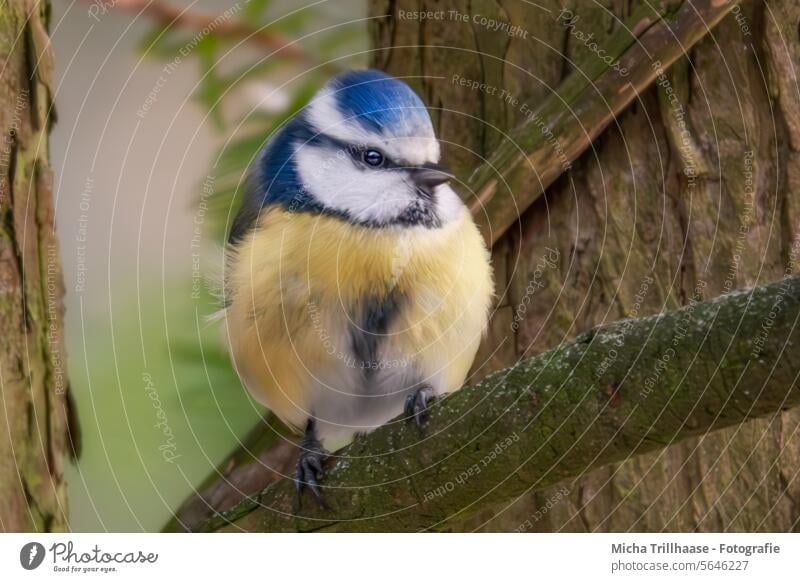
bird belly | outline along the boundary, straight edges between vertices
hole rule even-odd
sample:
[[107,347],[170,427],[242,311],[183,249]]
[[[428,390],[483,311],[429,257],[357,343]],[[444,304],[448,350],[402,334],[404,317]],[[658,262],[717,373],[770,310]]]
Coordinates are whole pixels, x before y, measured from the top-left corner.
[[[310,327],[292,339],[293,367],[302,369],[303,378],[297,380],[303,387],[302,418],[314,418],[319,436],[330,450],[347,443],[354,434],[369,432],[401,415],[407,397],[423,386],[430,387],[437,397],[458,389],[462,385],[471,365],[483,331],[483,324],[479,317],[444,321],[440,319],[447,311],[423,314],[417,304],[400,304],[390,327],[376,339],[375,351],[369,358],[356,346],[358,337],[371,332],[354,323],[353,313],[345,313],[340,304],[314,304]],[[265,403],[277,412],[284,408]],[[351,312],[362,311],[360,306]]]
[[235,293],[227,313],[230,348],[237,371],[252,395],[289,425],[301,431],[309,418],[315,418],[318,433],[329,449],[345,443],[354,433],[367,432],[401,415],[407,396],[425,384],[438,396],[460,388],[474,359],[486,320],[492,289],[487,250],[466,210],[460,222],[441,229],[389,232],[376,229],[356,229],[330,217],[283,216],[270,212],[249,247],[240,248],[232,265]]
[[328,447],[334,449],[344,444],[355,434],[368,432],[388,422],[402,412],[406,397],[419,387],[421,376],[413,360],[396,348],[391,340],[381,341],[374,358],[367,361],[351,346],[353,333],[361,333],[348,328],[338,335],[341,343],[329,344],[329,358],[319,366],[315,367],[309,378],[309,413],[315,419],[318,433]]
[[[420,386],[425,377],[419,365],[425,358],[405,351],[410,344],[399,335],[379,339],[375,356],[367,361],[353,346],[353,334],[360,334],[340,305],[312,302],[303,313],[287,313],[287,320],[306,318],[308,326],[276,333],[276,327],[256,322],[247,331],[230,340],[235,365],[240,376],[253,397],[271,410],[287,424],[300,432],[309,418],[314,418],[318,435],[330,449],[345,444],[354,434],[368,432],[397,416],[402,412],[406,397]],[[437,386],[440,382],[431,378]]]

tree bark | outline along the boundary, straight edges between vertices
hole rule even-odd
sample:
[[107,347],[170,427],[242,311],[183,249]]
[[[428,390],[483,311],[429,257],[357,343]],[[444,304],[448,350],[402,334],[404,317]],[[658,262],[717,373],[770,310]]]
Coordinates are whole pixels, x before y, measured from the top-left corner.
[[[662,315],[616,322],[590,331],[569,342],[457,392],[434,406],[424,435],[400,417],[335,454],[336,461],[326,474],[324,485],[325,507],[315,504],[308,492],[306,508],[295,508],[295,485],[291,480],[280,480],[250,501],[213,520],[203,529],[213,531],[384,531],[459,530],[469,527],[470,517],[486,508],[502,508],[513,500],[558,483],[565,493],[564,480],[579,478],[589,470],[653,450],[664,456],[665,445],[761,416],[778,417],[781,411],[800,404],[800,360],[795,347],[800,340],[800,275],[746,292],[737,292]],[[517,530],[524,527],[526,518],[517,516]]]
[[[666,69],[683,56],[736,6],[733,1],[692,0],[674,6],[667,4],[639,6],[606,41],[602,60],[595,53],[585,58],[536,109],[534,114],[525,113],[526,121],[511,130],[491,155],[470,177],[466,185],[470,193],[468,201],[488,244],[493,245],[519,217],[587,148],[617,116]],[[553,19],[563,26],[577,26],[581,18],[562,11]],[[510,106],[523,108],[511,93],[502,97]],[[528,72],[532,81],[536,79],[535,74]]]
[[62,342],[63,282],[55,232],[51,169],[49,165],[48,134],[53,117],[51,106],[53,71],[53,59],[46,28],[50,3],[9,0],[0,7],[0,61],[2,69],[0,88],[0,124],[3,142],[0,165],[0,336],[0,531],[63,531],[67,529],[67,512],[63,466],[70,443],[68,435],[69,413],[65,356]]
[[[493,248],[493,260],[499,295],[488,338],[477,359],[476,376],[543,351],[603,322],[671,310],[697,298],[711,298],[730,290],[774,280],[798,268],[797,241],[800,234],[800,97],[798,89],[800,5],[793,0],[745,1],[620,114],[583,155],[532,204]],[[500,88],[535,110],[575,68],[597,60],[596,47],[606,48],[629,16],[654,3],[613,1],[608,3],[546,0],[537,3],[387,0],[373,5],[375,65],[397,75],[408,76],[439,115],[436,124],[446,146],[446,160],[460,176],[468,174],[505,143],[507,132],[526,120],[521,108],[485,91],[469,91],[448,81],[455,74]],[[767,421],[759,421],[670,447],[662,454],[643,455],[593,472],[563,495],[558,487],[526,496],[491,520],[482,516],[480,522],[488,530],[515,529],[519,516],[547,512],[532,527],[537,531],[788,531],[800,528],[800,479],[796,479],[800,458],[800,413],[793,411]],[[400,10],[455,10],[469,16],[467,23],[400,18]],[[524,27],[528,38],[508,37],[471,20],[477,15]],[[563,6],[578,18],[570,28],[557,20]]]

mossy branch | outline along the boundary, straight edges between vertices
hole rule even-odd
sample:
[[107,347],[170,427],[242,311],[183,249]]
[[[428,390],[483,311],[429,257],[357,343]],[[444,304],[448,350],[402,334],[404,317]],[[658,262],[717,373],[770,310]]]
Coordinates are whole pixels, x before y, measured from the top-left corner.
[[400,418],[361,438],[335,455],[328,467],[323,489],[328,508],[317,507],[310,495],[299,512],[295,507],[295,486],[291,480],[279,480],[248,501],[203,525],[203,531],[406,531],[459,529],[459,524],[477,510],[511,502],[519,496],[582,475],[596,467],[667,446],[685,438],[746,421],[751,418],[777,414],[800,403],[800,357],[797,350],[800,340],[800,276],[791,276],[776,283],[737,292],[662,315],[622,321],[596,328],[572,341],[469,386],[434,405],[424,435]]

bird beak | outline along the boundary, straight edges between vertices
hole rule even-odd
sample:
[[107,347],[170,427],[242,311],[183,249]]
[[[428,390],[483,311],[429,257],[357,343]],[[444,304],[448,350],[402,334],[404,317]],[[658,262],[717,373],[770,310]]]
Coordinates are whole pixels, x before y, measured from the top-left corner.
[[427,194],[431,194],[433,189],[437,186],[446,182],[454,178],[454,175],[438,164],[429,163],[415,168],[410,172],[415,183],[421,190]]

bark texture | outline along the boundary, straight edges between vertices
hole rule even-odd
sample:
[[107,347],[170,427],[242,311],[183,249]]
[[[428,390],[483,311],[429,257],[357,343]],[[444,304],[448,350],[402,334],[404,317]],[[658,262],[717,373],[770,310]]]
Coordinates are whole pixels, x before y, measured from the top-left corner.
[[[515,363],[519,357],[539,353],[600,323],[672,309],[734,289],[776,279],[798,268],[800,219],[800,94],[798,90],[800,5],[793,0],[747,0],[646,90],[595,140],[591,148],[528,209],[493,249],[499,297],[489,338],[479,356],[477,374]],[[438,132],[447,143],[446,160],[465,176],[504,143],[504,133],[526,120],[521,102],[535,110],[574,68],[593,62],[630,17],[653,3],[620,1],[605,3],[545,0],[534,4],[508,0],[480,2],[391,0],[372,4],[374,47],[374,64],[394,74],[408,76],[432,107],[440,109]],[[487,530],[513,529],[519,515],[543,515],[530,529],[544,531],[797,531],[800,517],[800,454],[800,414],[796,411],[695,439],[594,471],[564,493],[559,487],[522,498],[495,519],[481,518]],[[400,18],[400,10],[452,10],[468,15],[467,22]],[[471,91],[451,82],[454,73],[507,91],[518,100],[514,104],[484,90]],[[472,19],[477,15],[526,29],[527,39],[504,34]]]
[[[800,103],[797,80],[800,9],[791,0],[745,1],[739,8],[722,1],[618,2],[562,2],[385,0],[369,4],[373,23],[373,64],[413,83],[432,109],[447,161],[465,181],[465,196],[482,223],[502,226],[489,233],[499,294],[489,336],[477,360],[472,380],[552,347],[604,322],[662,312],[797,271],[800,246],[798,238]],[[799,413],[788,413],[696,439],[595,471],[576,482],[521,495],[510,507],[487,507],[459,529],[546,531],[694,530],[785,531],[798,528]],[[285,473],[283,464],[270,459],[263,433],[250,439],[255,448],[235,453],[179,512],[169,529],[191,526],[220,507],[226,507]],[[720,25],[692,48],[705,24],[711,27],[727,12]],[[619,113],[632,88],[632,106]],[[591,139],[591,149],[573,160]],[[605,386],[614,400],[616,387]],[[648,76],[657,86],[646,89]],[[420,11],[436,16],[421,19]]]
[[[294,482],[287,480],[276,481],[253,500],[206,524],[206,531],[381,531],[462,530],[489,508],[501,511],[513,500],[558,483],[563,497],[566,479],[577,479],[591,469],[651,451],[662,457],[668,444],[765,415],[776,419],[782,410],[800,404],[800,365],[795,348],[800,340],[800,275],[746,292],[736,292],[662,315],[618,322],[597,328],[545,353],[493,374],[477,385],[466,387],[435,405],[423,436],[413,424],[398,418],[337,453],[324,482],[325,507],[315,504],[308,493],[306,507],[297,508]],[[530,517],[515,515],[517,529],[524,529]]]
[[49,9],[49,2],[10,0],[0,6],[0,127],[2,131],[2,156],[0,160],[0,339],[0,513],[0,531],[62,531],[68,529],[63,467],[71,443],[68,436],[68,388],[62,339],[63,283],[54,225],[52,178],[48,157],[48,136],[52,117],[51,104],[53,69],[53,57],[46,29]]

